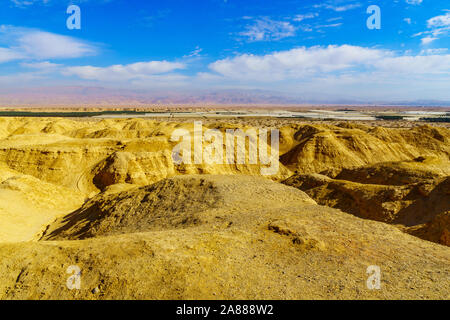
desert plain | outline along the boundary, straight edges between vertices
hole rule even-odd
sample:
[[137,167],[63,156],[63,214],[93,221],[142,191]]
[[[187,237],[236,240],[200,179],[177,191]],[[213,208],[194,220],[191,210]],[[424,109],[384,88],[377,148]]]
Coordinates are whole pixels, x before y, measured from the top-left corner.
[[[192,132],[194,119],[110,118],[58,118],[40,117],[0,117],[0,299],[357,299],[450,299],[450,127],[444,123],[385,121],[307,121],[303,119],[239,118],[201,118],[203,129],[216,129],[224,133],[226,129],[275,129],[279,131],[278,172],[269,176],[260,174],[263,164],[176,164],[171,154],[176,143],[170,139],[174,130],[183,129]],[[380,288],[368,288],[369,266],[380,267]],[[79,280],[77,289],[68,285],[74,275]]]

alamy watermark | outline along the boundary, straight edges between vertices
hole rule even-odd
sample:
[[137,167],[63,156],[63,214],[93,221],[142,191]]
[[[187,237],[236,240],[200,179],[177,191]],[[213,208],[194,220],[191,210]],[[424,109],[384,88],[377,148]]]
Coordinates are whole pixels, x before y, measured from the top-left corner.
[[80,290],[81,288],[81,268],[75,265],[72,265],[67,268],[66,273],[71,274],[71,276],[67,278],[66,285],[69,290]]
[[66,22],[66,25],[69,30],[73,30],[75,29],[80,30],[81,28],[81,10],[79,6],[75,5],[69,5],[65,13],[70,14]]
[[370,290],[380,290],[381,288],[381,270],[380,266],[372,265],[367,268],[366,272],[369,276],[366,282],[367,288]]
[[[81,8],[77,5],[69,5],[66,11],[67,14],[70,14],[66,22],[67,28],[70,30],[81,30]],[[377,29],[377,30],[381,29],[381,8],[377,5],[371,5],[367,8],[366,13],[371,15],[367,18],[366,24],[367,28],[371,30]]]
[[367,20],[366,24],[368,29],[370,30],[377,29],[377,30],[381,29],[381,10],[379,6],[375,5],[372,5],[367,8],[367,14],[371,14]]
[[[228,129],[223,132],[217,129],[208,129],[203,132],[203,126],[201,121],[195,121],[193,133],[186,129],[177,129],[171,134],[171,142],[180,142],[172,149],[172,158],[175,164],[238,164],[261,165],[260,171],[261,175],[274,175],[278,173],[279,167],[279,130],[271,128],[270,132],[266,129],[257,129],[252,128],[245,131],[238,129]],[[270,136],[270,143],[267,142]]]

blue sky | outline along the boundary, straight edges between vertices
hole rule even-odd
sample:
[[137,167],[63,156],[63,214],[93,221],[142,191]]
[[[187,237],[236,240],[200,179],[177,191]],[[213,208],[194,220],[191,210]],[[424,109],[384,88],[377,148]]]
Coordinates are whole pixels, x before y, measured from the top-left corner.
[[[0,87],[6,88],[78,85],[155,91],[162,90],[193,91],[197,90],[244,89],[272,90],[309,99],[329,98],[410,100],[423,99],[450,100],[450,6],[448,0],[389,0],[367,1],[333,0],[279,0],[273,1],[251,0],[167,0],[163,1],[111,0],[83,0],[77,1],[55,0],[1,0],[0,5]],[[70,4],[77,4],[81,10],[81,30],[69,30],[65,24],[69,15],[65,11]],[[368,30],[366,21],[370,15],[366,11],[370,5],[378,5],[381,10],[381,29]]]

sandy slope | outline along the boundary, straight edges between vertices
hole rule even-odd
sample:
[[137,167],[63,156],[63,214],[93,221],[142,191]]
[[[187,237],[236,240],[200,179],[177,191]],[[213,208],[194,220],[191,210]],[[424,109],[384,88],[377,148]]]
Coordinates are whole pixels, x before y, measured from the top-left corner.
[[[91,216],[89,208],[103,205],[105,197],[101,195],[81,211],[62,220],[77,220],[70,227],[50,232],[57,238],[75,239],[90,237],[85,240],[59,241],[46,241],[35,243],[0,245],[0,284],[1,298],[78,298],[89,299],[125,298],[164,299],[265,298],[288,299],[327,298],[428,298],[449,299],[450,285],[448,281],[450,249],[404,234],[397,229],[382,223],[359,219],[336,210],[318,206],[298,190],[256,178],[211,176],[191,176],[164,181],[157,187],[156,195],[171,195],[173,208],[161,211],[154,207],[148,211],[144,221],[141,215],[142,202],[137,195],[155,196],[148,188],[134,190],[132,195],[116,194],[107,202],[114,205],[98,216]],[[368,265],[380,265],[382,272],[382,291],[367,291],[365,273]],[[64,284],[68,276],[65,272],[69,265],[78,265],[82,271],[82,290],[68,291]],[[200,210],[179,209],[191,200],[196,204],[199,196],[216,200]],[[78,226],[84,226],[86,222],[90,223],[88,234],[80,233]],[[269,197],[275,194],[285,194],[281,203]],[[175,184],[185,192],[171,193]],[[127,215],[137,215],[137,219],[121,219]],[[241,190],[249,188],[244,198]],[[197,223],[188,220],[193,214]],[[106,232],[112,236],[101,237]]]
[[1,164],[0,175],[1,179],[0,186],[0,242],[10,242],[35,240],[39,238],[39,233],[58,216],[74,210],[84,203],[84,195],[74,190],[42,181],[32,176],[22,174],[9,169]]

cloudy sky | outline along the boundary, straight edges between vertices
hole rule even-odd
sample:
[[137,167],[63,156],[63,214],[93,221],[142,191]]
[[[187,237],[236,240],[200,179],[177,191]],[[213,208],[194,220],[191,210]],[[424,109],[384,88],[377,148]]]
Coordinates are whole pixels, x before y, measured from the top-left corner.
[[[1,0],[0,5],[0,88],[7,89],[80,85],[123,89],[192,91],[210,89],[248,89],[271,90],[317,100],[323,97],[395,101],[425,99],[450,100],[450,4],[448,0],[388,0],[366,1],[336,0],[266,0],[166,0],[162,1],[114,0]],[[68,29],[66,21],[70,15],[66,12],[69,4],[77,4],[81,10],[81,29]],[[372,15],[366,12],[370,5],[378,5],[381,10],[381,29],[368,29],[366,20]]]

